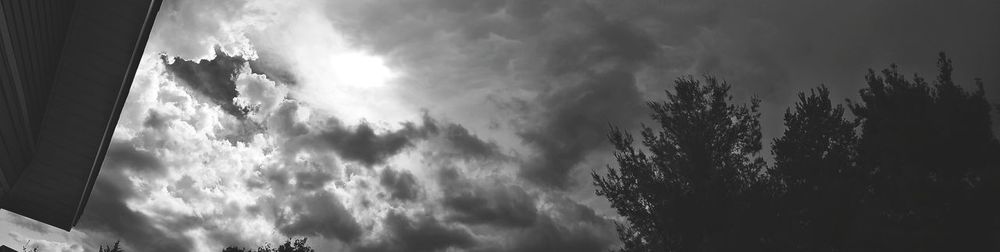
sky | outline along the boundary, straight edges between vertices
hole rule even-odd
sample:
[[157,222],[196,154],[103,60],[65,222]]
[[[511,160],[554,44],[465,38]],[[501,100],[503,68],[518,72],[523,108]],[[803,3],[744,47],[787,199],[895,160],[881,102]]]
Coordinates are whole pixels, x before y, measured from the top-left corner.
[[324,0],[165,0],[161,8],[97,182],[79,224],[69,233],[4,211],[0,214],[0,244],[40,246],[40,251],[93,251],[98,245],[120,240],[129,251],[218,251],[231,244],[246,247],[283,242],[286,237],[306,237],[316,251],[602,251],[619,246],[614,222],[621,219],[605,199],[595,195],[590,174],[614,162],[605,136],[610,124],[633,130],[650,121],[644,103],[662,99],[676,77],[711,74],[728,81],[735,102],[760,97],[765,146],[783,131],[781,117],[799,93],[826,84],[835,101],[856,100],[867,70],[898,64],[903,73],[934,77],[937,52],[944,51],[954,60],[956,82],[972,89],[975,77],[984,79],[988,100],[1000,104],[1000,9],[1000,1],[816,0],[631,0]]

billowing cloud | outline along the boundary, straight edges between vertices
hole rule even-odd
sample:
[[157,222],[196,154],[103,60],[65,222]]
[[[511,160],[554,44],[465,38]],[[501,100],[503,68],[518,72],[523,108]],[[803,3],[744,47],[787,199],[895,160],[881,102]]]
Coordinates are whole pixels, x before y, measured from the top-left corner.
[[9,232],[8,234],[14,241],[19,243],[27,251],[66,252],[81,252],[85,251],[81,245],[77,244],[70,244],[59,242],[44,240],[33,240],[13,232]]
[[610,73],[594,76],[589,80],[565,89],[554,90],[545,97],[541,103],[550,110],[545,112],[542,123],[519,132],[519,136],[537,149],[538,153],[528,160],[522,168],[521,173],[523,178],[545,186],[566,187],[571,183],[569,173],[593,150],[606,144],[606,132],[608,125],[612,123],[629,127],[641,113],[642,105],[639,94],[634,85],[634,77],[626,72],[610,72]]
[[[764,98],[764,137],[774,136],[781,131],[781,112],[793,102],[795,93],[823,83],[835,86],[834,97],[853,96],[863,84],[864,69],[896,62],[913,71],[932,72],[935,52],[945,50],[959,62],[967,60],[966,81],[975,76],[1000,80],[1000,75],[990,69],[1000,64],[997,57],[983,57],[1000,53],[997,48],[986,45],[1000,40],[1000,29],[986,25],[1000,20],[982,10],[1000,8],[997,3],[966,1],[920,5],[899,1],[877,2],[855,1],[833,4],[812,4],[783,0],[772,0],[757,4],[738,1],[634,1],[624,4],[613,1],[406,1],[382,0],[361,2],[341,1],[328,4],[327,14],[335,26],[348,33],[355,43],[386,56],[405,73],[410,87],[403,92],[427,101],[420,106],[439,107],[447,103],[449,113],[466,113],[465,121],[511,121],[512,117],[495,116],[506,108],[514,108],[512,128],[525,133],[544,132],[547,125],[524,128],[524,124],[575,112],[560,110],[560,96],[544,94],[564,91],[567,86],[584,86],[581,79],[598,79],[606,75],[632,75],[637,95],[601,101],[599,106],[614,106],[618,103],[640,104],[646,99],[662,98],[662,92],[674,78],[687,74],[715,74],[733,84],[736,99],[747,99],[754,94]],[[541,139],[525,138],[539,150],[563,156],[530,161],[526,170],[542,175],[542,183],[565,186],[568,175],[588,152],[604,144],[599,136],[582,136],[595,141],[578,141],[568,134]],[[642,117],[642,109],[622,105],[618,112],[635,112],[628,115],[609,113],[602,115],[587,114],[593,119],[625,125]],[[501,105],[483,104],[481,97],[494,97]],[[605,128],[605,122],[579,127],[584,128]],[[944,15],[954,18],[925,18]],[[830,30],[841,31],[831,36]],[[992,97],[1000,97],[1000,89]]]
[[[285,236],[308,236],[318,251],[431,251],[450,250],[497,251],[604,251],[617,245],[613,222],[618,217],[604,200],[594,195],[587,173],[608,163],[605,134],[609,124],[633,129],[646,119],[644,101],[661,98],[672,80],[682,75],[712,73],[732,84],[735,100],[761,96],[765,138],[780,133],[781,113],[795,100],[795,93],[825,82],[836,99],[853,96],[863,84],[864,69],[897,62],[908,72],[932,73],[935,53],[943,49],[955,60],[958,80],[982,77],[987,83],[998,80],[1000,34],[995,1],[957,1],[917,4],[896,0],[874,2],[851,0],[828,4],[788,0],[742,1],[469,0],[273,1],[205,1],[181,0],[164,2],[96,186],[72,242],[91,249],[99,242],[119,239],[132,251],[216,251],[227,245],[249,246],[285,240]],[[14,227],[31,233],[38,228],[15,222]],[[986,85],[988,96],[995,101],[1000,93]]]
[[330,121],[324,131],[319,134],[319,138],[343,158],[367,165],[381,164],[387,158],[399,153],[404,148],[411,146],[413,138],[422,138],[430,132],[437,132],[433,124],[425,123],[424,127],[419,127],[412,123],[406,123],[400,130],[377,135],[369,123],[364,123],[352,128],[345,127],[336,121]]
[[344,241],[352,241],[358,238],[361,232],[360,228],[351,215],[346,210],[342,204],[331,194],[327,192],[315,192],[293,198],[289,210],[288,216],[283,216],[279,217],[278,228],[282,233],[288,236],[321,236],[319,237],[338,239]]
[[226,53],[235,54],[253,53],[247,35],[261,26],[271,23],[274,13],[274,2],[235,0],[207,1],[186,0],[164,1],[157,16],[147,47],[151,49],[153,53],[162,53],[191,60],[209,59],[213,57],[214,49],[219,45]]
[[450,249],[466,249],[476,245],[475,238],[467,231],[458,227],[448,226],[428,215],[418,215],[411,217],[401,213],[389,212],[382,222],[387,232],[377,243],[359,246],[358,251],[412,251],[416,252],[433,251],[444,251]]
[[233,116],[242,117],[246,116],[249,108],[242,108],[233,101],[239,94],[235,82],[238,75],[246,60],[237,56],[230,56],[221,51],[217,50],[214,58],[210,60],[201,60],[197,62],[189,61],[178,58],[169,63],[165,59],[166,69],[183,82],[221,107],[225,111]]
[[[88,232],[107,233],[115,239],[121,239],[127,241],[125,247],[134,249],[147,248],[151,251],[184,251],[192,249],[192,241],[169,230],[165,230],[156,226],[153,219],[128,207],[126,201],[139,196],[134,192],[136,189],[129,183],[125,173],[130,169],[137,169],[133,166],[114,166],[109,164],[102,168],[102,178],[94,187],[86,209],[77,228]],[[109,152],[108,159],[115,159],[117,153]]]
[[258,52],[258,58],[250,61],[248,63],[252,73],[263,75],[273,81],[288,85],[294,85],[298,82],[296,76],[287,68],[291,65],[282,58],[265,51]]
[[296,184],[299,189],[306,190],[316,190],[321,189],[334,179],[332,174],[320,171],[303,171],[301,172],[296,172],[295,175]]
[[551,214],[540,216],[536,224],[522,231],[510,235],[511,242],[505,246],[507,251],[609,251],[617,244],[617,238],[612,222],[598,215],[589,207],[561,199],[553,199]]
[[497,158],[501,158],[505,156],[500,150],[496,143],[484,141],[477,136],[469,132],[467,128],[457,124],[449,124],[442,127],[441,132],[441,137],[445,144],[441,147],[440,151],[447,154],[451,154],[466,158],[486,159]]
[[393,199],[406,201],[411,200],[415,200],[419,195],[420,191],[420,187],[412,173],[405,171],[396,171],[390,168],[386,168],[381,172],[379,183],[389,191],[389,196]]
[[141,150],[129,144],[116,144],[109,148],[105,163],[110,167],[120,167],[125,169],[129,169],[133,171],[140,172],[163,173],[165,168],[163,164],[155,155],[147,150]]
[[536,206],[536,197],[529,194],[519,187],[494,184],[475,183],[461,176],[456,169],[445,169],[440,172],[439,181],[444,189],[442,205],[452,213],[447,214],[448,218],[457,222],[475,225],[485,225],[516,228],[525,227],[533,225],[538,217]]

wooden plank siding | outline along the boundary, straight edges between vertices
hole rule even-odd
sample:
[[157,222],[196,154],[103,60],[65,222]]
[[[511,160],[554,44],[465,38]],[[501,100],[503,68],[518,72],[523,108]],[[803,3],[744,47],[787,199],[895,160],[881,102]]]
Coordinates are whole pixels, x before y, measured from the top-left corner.
[[[0,53],[7,60],[2,63],[7,70],[18,66],[18,71],[0,71],[1,88],[0,129],[0,165],[10,166],[0,170],[8,183],[6,194],[0,192],[0,207],[10,211],[68,231],[76,224],[82,213],[101,166],[155,17],[162,0],[4,0],[0,5],[7,28],[8,50]],[[13,77],[21,77],[24,88],[21,99],[14,95],[18,86]]]

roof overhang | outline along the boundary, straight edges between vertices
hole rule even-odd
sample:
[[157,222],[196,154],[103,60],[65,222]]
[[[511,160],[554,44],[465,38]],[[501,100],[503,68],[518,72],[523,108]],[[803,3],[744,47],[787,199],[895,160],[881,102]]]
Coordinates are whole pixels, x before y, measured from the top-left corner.
[[0,207],[21,215],[68,231],[79,221],[101,167],[151,30],[162,0],[78,0],[74,7],[46,103],[42,118],[33,141],[33,149],[27,164],[16,178],[3,178],[15,182],[4,186],[10,189],[3,197]]

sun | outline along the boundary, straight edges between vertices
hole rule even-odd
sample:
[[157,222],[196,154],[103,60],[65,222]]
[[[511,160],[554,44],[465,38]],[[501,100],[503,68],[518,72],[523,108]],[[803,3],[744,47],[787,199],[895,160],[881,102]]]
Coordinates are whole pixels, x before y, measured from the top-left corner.
[[362,89],[371,88],[383,88],[395,75],[391,69],[385,65],[384,61],[379,57],[366,54],[362,52],[344,52],[332,56],[329,62],[334,80],[339,85],[344,85],[349,87]]

